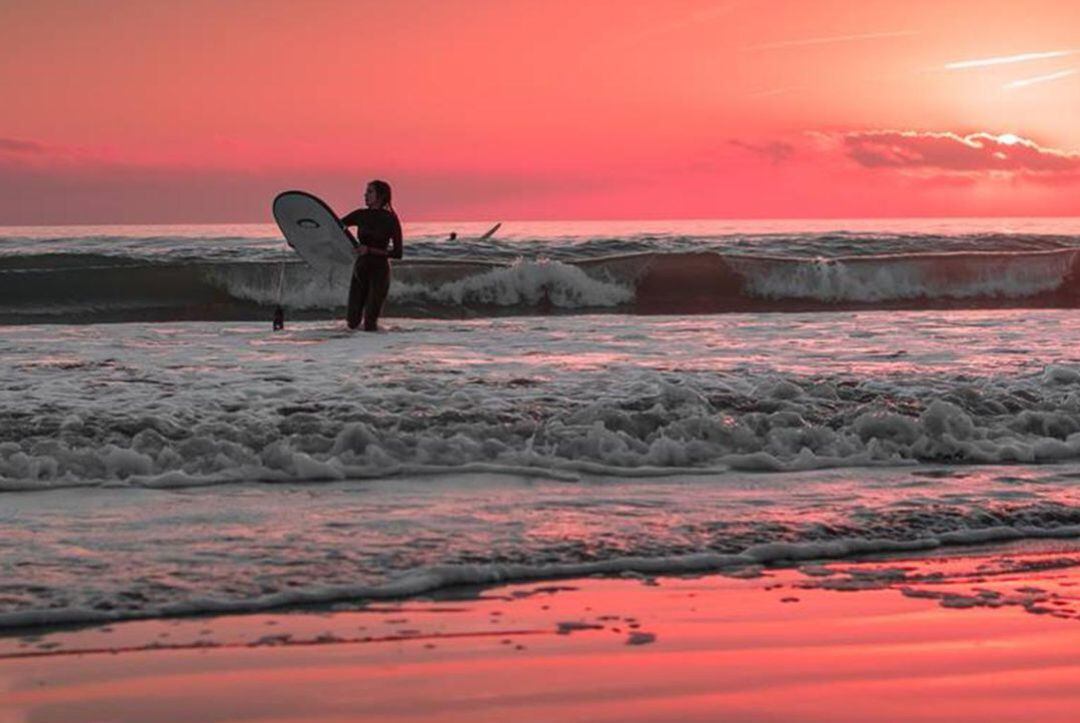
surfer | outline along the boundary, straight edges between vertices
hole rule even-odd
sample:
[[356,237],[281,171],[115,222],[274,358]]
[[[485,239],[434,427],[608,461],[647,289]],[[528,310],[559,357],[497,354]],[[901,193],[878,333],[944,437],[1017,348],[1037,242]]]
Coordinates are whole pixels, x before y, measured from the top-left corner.
[[366,207],[354,210],[341,219],[344,227],[357,227],[356,257],[349,293],[347,312],[347,324],[350,329],[355,329],[363,322],[364,331],[378,331],[378,318],[389,289],[391,277],[389,258],[401,259],[403,254],[401,225],[392,205],[392,194],[390,185],[386,181],[374,180],[368,183],[364,198]]

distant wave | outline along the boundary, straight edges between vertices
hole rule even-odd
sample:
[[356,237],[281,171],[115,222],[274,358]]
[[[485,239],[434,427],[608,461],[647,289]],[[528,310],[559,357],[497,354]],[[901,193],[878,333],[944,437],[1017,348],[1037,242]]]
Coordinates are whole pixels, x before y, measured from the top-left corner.
[[[629,254],[573,260],[460,261],[444,259],[409,259],[395,265],[388,315],[439,316],[617,311],[625,313],[699,313],[906,308],[1073,307],[1078,302],[1078,248],[1052,250],[861,255],[823,258],[694,252]],[[346,298],[351,270],[347,266],[325,274],[298,262],[160,260],[91,254],[38,254],[0,256],[0,323],[120,321],[261,319],[279,302],[303,317],[327,317],[339,314]]]
[[[602,256],[637,254],[675,254],[707,251],[725,255],[760,255],[805,258],[972,252],[1040,251],[1080,247],[1080,236],[1063,233],[973,232],[904,233],[839,230],[824,231],[710,232],[675,222],[667,232],[598,227],[586,229],[553,225],[532,229],[533,234],[518,234],[481,240],[464,236],[451,240],[444,235],[409,235],[406,241],[407,257],[453,261],[465,259],[509,263],[518,258],[546,258],[569,263]],[[234,229],[226,235],[221,228],[192,226],[175,228],[127,229],[70,235],[73,229],[57,229],[34,236],[4,234],[0,226],[0,258],[24,255],[96,255],[108,258],[126,257],[151,262],[176,262],[277,261],[297,258],[275,228],[258,231]]]

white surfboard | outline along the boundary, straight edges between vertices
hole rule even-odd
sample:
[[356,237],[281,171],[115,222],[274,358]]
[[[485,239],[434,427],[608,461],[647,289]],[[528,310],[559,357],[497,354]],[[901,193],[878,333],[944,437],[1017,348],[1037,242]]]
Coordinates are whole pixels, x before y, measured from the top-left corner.
[[313,195],[300,191],[288,191],[280,194],[273,201],[272,208],[274,217],[286,240],[300,255],[305,261],[315,268],[324,271],[331,271],[350,266],[355,260],[354,250],[355,242],[328,205]]

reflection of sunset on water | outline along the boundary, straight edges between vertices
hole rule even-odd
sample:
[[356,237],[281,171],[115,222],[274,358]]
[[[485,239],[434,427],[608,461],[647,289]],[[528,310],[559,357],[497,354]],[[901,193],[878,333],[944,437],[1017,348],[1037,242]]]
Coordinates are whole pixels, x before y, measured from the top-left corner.
[[[1075,701],[1069,691],[1077,673],[1073,624],[1036,611],[1064,601],[1075,606],[1076,567],[1053,567],[1072,553],[1049,546],[1010,549],[1002,559],[975,552],[925,560],[902,558],[876,563],[838,563],[727,577],[572,581],[554,584],[525,584],[431,600],[382,603],[334,613],[290,613],[115,625],[108,631],[60,632],[47,636],[49,650],[36,652],[0,647],[0,677],[15,681],[0,710],[68,716],[90,709],[120,716],[150,710],[163,721],[173,705],[189,717],[210,717],[218,705],[243,705],[255,714],[325,719],[361,708],[378,720],[454,720],[492,713],[522,721],[548,721],[568,710],[592,720],[704,720],[756,710],[802,720],[854,721],[939,716],[1007,722],[1035,712],[1039,721],[1070,721]],[[23,686],[19,681],[60,671],[61,678],[82,659],[94,660],[99,676],[62,687]],[[945,588],[976,602],[966,609],[911,593]],[[996,588],[1006,591],[999,599],[987,594]],[[1050,580],[1035,571],[1050,567]]]

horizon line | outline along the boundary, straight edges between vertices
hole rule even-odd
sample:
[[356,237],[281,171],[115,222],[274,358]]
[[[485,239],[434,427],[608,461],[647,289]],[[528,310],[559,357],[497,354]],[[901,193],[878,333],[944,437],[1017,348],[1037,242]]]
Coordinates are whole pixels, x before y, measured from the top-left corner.
[[[541,219],[513,218],[467,219],[403,220],[404,224],[462,224],[521,223],[525,224],[556,223],[635,223],[724,221],[731,222],[806,221],[910,221],[927,220],[1060,219],[1065,220],[1080,219],[1080,213],[1072,215],[1044,214],[1018,215],[1006,214],[976,215],[946,215],[876,216],[789,216],[697,217],[611,218],[575,218]],[[80,227],[174,226],[239,226],[274,225],[273,219],[264,221],[171,221],[137,222],[133,221],[105,222],[88,221],[84,222],[0,224],[0,229]]]

